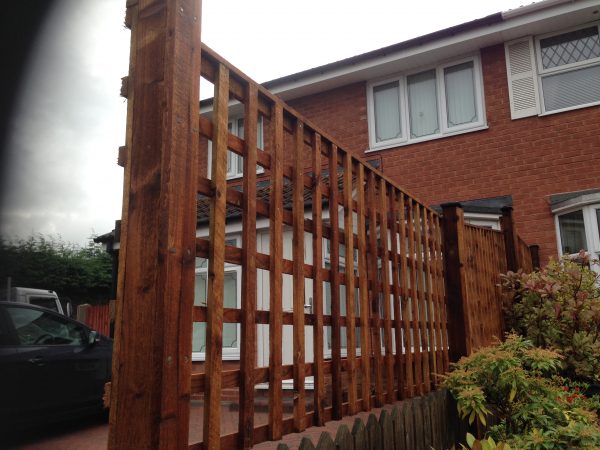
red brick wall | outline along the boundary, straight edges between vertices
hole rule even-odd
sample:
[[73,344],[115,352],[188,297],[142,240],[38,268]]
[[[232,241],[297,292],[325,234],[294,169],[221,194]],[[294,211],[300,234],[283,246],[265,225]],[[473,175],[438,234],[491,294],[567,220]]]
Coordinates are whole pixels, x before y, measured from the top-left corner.
[[338,140],[346,148],[368,158],[381,156],[383,171],[409,192],[426,204],[508,195],[512,195],[516,225],[521,236],[529,243],[539,243],[542,262],[557,252],[554,223],[548,201],[549,194],[582,190],[600,187],[600,106],[546,116],[511,121],[503,45],[482,49],[482,59],[486,112],[489,129],[431,141],[365,154],[368,144],[366,97],[366,83],[359,83],[291,101],[292,106]]

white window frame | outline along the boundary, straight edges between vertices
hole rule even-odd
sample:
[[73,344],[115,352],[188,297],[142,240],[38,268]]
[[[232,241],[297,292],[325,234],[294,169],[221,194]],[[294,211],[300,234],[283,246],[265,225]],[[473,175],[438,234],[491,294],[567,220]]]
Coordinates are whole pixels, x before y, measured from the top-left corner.
[[[483,81],[480,54],[474,54],[460,58],[451,60],[435,66],[427,66],[371,81],[367,83],[367,106],[369,141],[369,152],[442,138],[488,128],[487,126],[485,111]],[[433,69],[436,71],[436,78],[439,132],[434,134],[415,138],[410,138],[410,131],[407,77]],[[446,109],[446,89],[444,81],[444,69],[471,61],[473,62],[475,104],[478,117],[478,121],[453,127],[448,127]],[[398,82],[399,88],[399,100],[401,137],[376,142],[374,100],[373,91],[376,87],[393,82]]]
[[543,68],[541,52],[541,40],[551,37],[587,28],[596,27],[600,36],[600,22],[592,22],[584,25],[580,25],[561,30],[558,32],[553,32],[534,37],[537,74],[537,81],[539,93],[539,98],[541,109],[541,115],[547,115],[583,108],[600,104],[600,101],[592,102],[554,110],[546,111],[546,108],[544,99],[542,79],[546,76],[569,72],[586,67],[592,67],[600,64],[600,57],[593,58],[589,60],[576,62],[547,69]]
[[[225,263],[224,273],[236,273],[236,308],[241,309],[241,289],[242,285],[241,281],[242,275],[242,268],[241,266],[228,263]],[[240,349],[241,325],[237,323],[237,334],[238,338],[236,347],[223,347],[222,352],[222,360],[240,360]],[[206,353],[204,352],[192,352],[192,361],[205,361]],[[234,246],[238,247],[241,246],[241,236],[237,235],[233,236],[225,236],[225,242],[235,240]],[[208,274],[208,266],[205,268],[195,268],[195,276],[204,273]],[[199,305],[203,307],[207,305]]]
[[[231,158],[231,169],[226,172],[226,180],[233,180],[243,177],[243,157],[228,149],[227,159]],[[262,150],[264,149],[264,125],[263,118],[259,113],[258,118],[257,143],[257,149]],[[229,132],[239,138],[239,120],[244,119],[243,115],[230,116],[228,120],[228,125],[231,129]],[[212,167],[212,141],[208,139],[208,151],[207,178],[211,179]],[[264,168],[257,164],[257,174],[261,174],[264,173]]]
[[555,212],[555,225],[558,249],[558,253],[560,257],[565,256],[563,252],[563,248],[560,230],[559,217],[566,214],[581,210],[583,214],[585,234],[586,238],[587,251],[592,257],[592,259],[597,259],[600,255],[600,241],[599,226],[595,211],[600,208],[600,203],[593,203],[591,204],[575,205],[571,207]]
[[469,224],[485,228],[487,228],[499,231],[501,229],[500,222],[500,214],[479,213],[475,213],[465,212],[464,215],[465,222]]

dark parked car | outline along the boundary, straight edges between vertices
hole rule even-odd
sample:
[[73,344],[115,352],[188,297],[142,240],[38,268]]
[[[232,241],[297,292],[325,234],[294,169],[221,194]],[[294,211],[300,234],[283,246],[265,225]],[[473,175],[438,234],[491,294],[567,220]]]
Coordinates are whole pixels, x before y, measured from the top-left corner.
[[13,302],[0,302],[0,432],[5,432],[35,423],[45,423],[102,411],[102,398],[104,386],[111,376],[112,340],[99,334],[82,323],[41,307]]

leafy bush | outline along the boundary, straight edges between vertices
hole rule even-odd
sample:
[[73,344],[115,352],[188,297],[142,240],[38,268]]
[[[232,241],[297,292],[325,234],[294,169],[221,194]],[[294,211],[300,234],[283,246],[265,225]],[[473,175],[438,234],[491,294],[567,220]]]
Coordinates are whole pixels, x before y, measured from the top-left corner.
[[509,334],[504,342],[499,342],[494,346],[483,348],[468,357],[463,358],[454,366],[454,370],[445,378],[444,384],[455,397],[460,415],[471,423],[477,418],[485,425],[490,414],[495,415],[499,423],[489,428],[488,437],[508,443],[512,448],[533,449],[600,448],[600,428],[597,423],[597,416],[594,410],[600,407],[600,401],[597,397],[587,398],[581,393],[585,386],[581,383],[573,383],[557,375],[562,365],[563,357],[555,351],[535,347],[532,342],[514,334]]
[[598,275],[589,268],[584,254],[580,254],[580,259],[576,262],[565,258],[561,262],[551,261],[543,270],[529,274],[511,272],[502,276],[504,288],[511,294],[512,302],[505,310],[507,327],[530,339],[538,347],[559,349],[564,356],[563,363],[563,374],[574,379],[581,379],[594,382],[600,382],[600,290],[598,286]]
[[4,288],[7,277],[11,277],[13,286],[56,290],[61,299],[70,298],[74,304],[91,303],[109,299],[112,279],[112,265],[111,256],[98,244],[94,243],[91,237],[86,247],[63,241],[60,237],[46,236],[40,234],[24,239],[9,240],[0,236],[0,279]]

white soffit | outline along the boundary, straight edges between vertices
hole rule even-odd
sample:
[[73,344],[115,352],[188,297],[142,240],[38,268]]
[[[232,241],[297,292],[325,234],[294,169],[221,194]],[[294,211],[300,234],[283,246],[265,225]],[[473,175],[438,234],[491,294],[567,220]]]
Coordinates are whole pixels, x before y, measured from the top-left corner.
[[375,79],[381,77],[431,64],[436,64],[448,59],[475,52],[480,49],[524,36],[541,34],[590,22],[600,19],[600,2],[595,0],[571,1],[564,3],[551,0],[547,6],[545,1],[531,12],[524,11],[516,13],[519,9],[503,13],[506,20],[486,27],[482,27],[430,42],[380,56],[364,61],[353,63],[273,87],[271,91],[286,100],[316,93],[357,82]]

